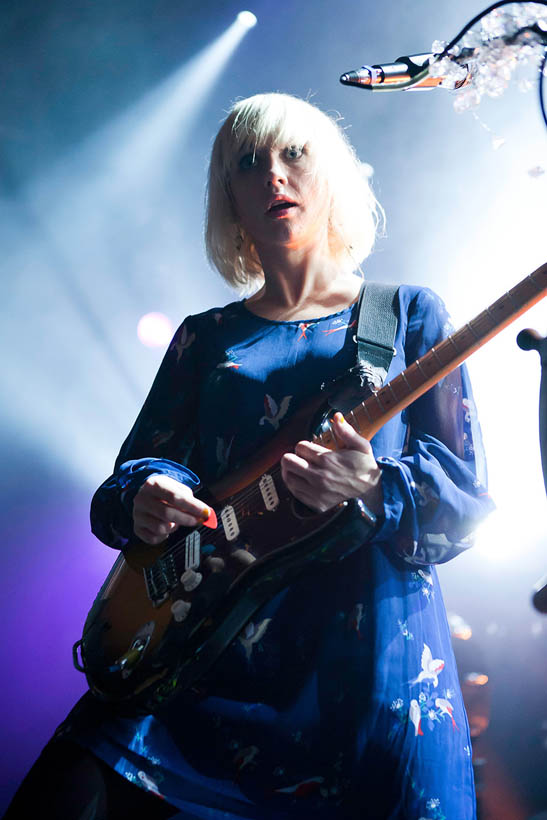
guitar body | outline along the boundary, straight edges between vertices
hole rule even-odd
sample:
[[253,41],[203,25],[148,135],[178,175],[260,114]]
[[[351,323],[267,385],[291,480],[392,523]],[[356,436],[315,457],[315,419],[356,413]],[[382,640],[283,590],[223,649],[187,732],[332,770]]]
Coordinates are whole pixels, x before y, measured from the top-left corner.
[[[131,712],[152,712],[177,692],[193,685],[206,673],[261,606],[305,571],[310,572],[342,559],[366,542],[374,530],[375,518],[359,500],[353,500],[323,514],[308,513],[306,524],[313,535],[273,549],[267,555],[261,542],[262,558],[255,558],[250,548],[204,550],[200,563],[188,572],[185,550],[167,542],[163,549],[134,547],[116,561],[90,610],[80,643],[83,667],[92,691],[102,700],[117,703]],[[156,597],[150,589],[150,574],[155,571],[167,577],[166,585]],[[186,573],[195,583],[197,576],[202,575],[197,586],[181,582]],[[196,531],[189,531],[186,537],[193,538]]]

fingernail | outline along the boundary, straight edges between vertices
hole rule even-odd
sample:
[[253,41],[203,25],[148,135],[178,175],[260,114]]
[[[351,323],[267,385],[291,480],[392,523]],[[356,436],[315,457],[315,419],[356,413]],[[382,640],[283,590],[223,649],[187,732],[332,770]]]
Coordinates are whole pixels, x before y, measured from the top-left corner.
[[341,412],[336,412],[335,414],[335,418],[337,422],[341,423],[345,423],[346,420]]
[[202,521],[205,522],[210,516],[210,509],[207,507],[205,507],[202,513]]

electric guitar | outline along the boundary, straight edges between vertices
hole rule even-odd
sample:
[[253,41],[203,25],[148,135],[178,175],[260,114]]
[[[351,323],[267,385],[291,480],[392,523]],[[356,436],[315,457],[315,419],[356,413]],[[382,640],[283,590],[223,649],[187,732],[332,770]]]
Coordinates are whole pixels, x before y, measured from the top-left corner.
[[[116,560],[96,598],[86,620],[82,637],[73,647],[74,665],[86,675],[92,692],[101,699],[133,712],[152,712],[183,689],[194,686],[262,605],[302,573],[339,561],[364,544],[374,531],[375,518],[360,500],[348,500],[323,513],[313,511],[294,499],[281,479],[280,457],[303,438],[311,438],[328,449],[337,448],[329,421],[332,410],[326,406],[323,394],[299,410],[268,445],[260,449],[249,461],[208,489],[201,488],[198,496],[216,512],[215,521],[193,528],[180,528],[157,547],[134,541]],[[383,387],[373,392],[345,415],[347,421],[368,440],[393,416],[399,413],[547,293],[547,262],[456,332],[439,343]]]

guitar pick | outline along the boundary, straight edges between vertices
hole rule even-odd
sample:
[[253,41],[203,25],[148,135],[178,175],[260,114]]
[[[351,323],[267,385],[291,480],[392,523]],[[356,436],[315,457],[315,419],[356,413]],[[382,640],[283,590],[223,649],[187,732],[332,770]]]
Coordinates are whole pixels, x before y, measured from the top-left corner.
[[207,527],[212,529],[216,529],[218,525],[217,519],[215,511],[211,508],[209,508],[209,515],[206,520],[203,521],[202,524]]

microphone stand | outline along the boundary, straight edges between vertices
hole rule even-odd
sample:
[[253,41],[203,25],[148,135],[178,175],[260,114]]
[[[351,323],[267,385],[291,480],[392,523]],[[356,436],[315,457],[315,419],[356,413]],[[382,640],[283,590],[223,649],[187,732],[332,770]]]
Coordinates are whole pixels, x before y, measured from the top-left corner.
[[[517,343],[522,350],[535,350],[540,354],[541,370],[541,375],[539,409],[539,429],[542,469],[545,487],[547,493],[547,337],[542,338],[538,332],[532,329],[524,329],[517,335]],[[547,574],[535,584],[532,600],[536,609],[543,613],[547,613]]]

